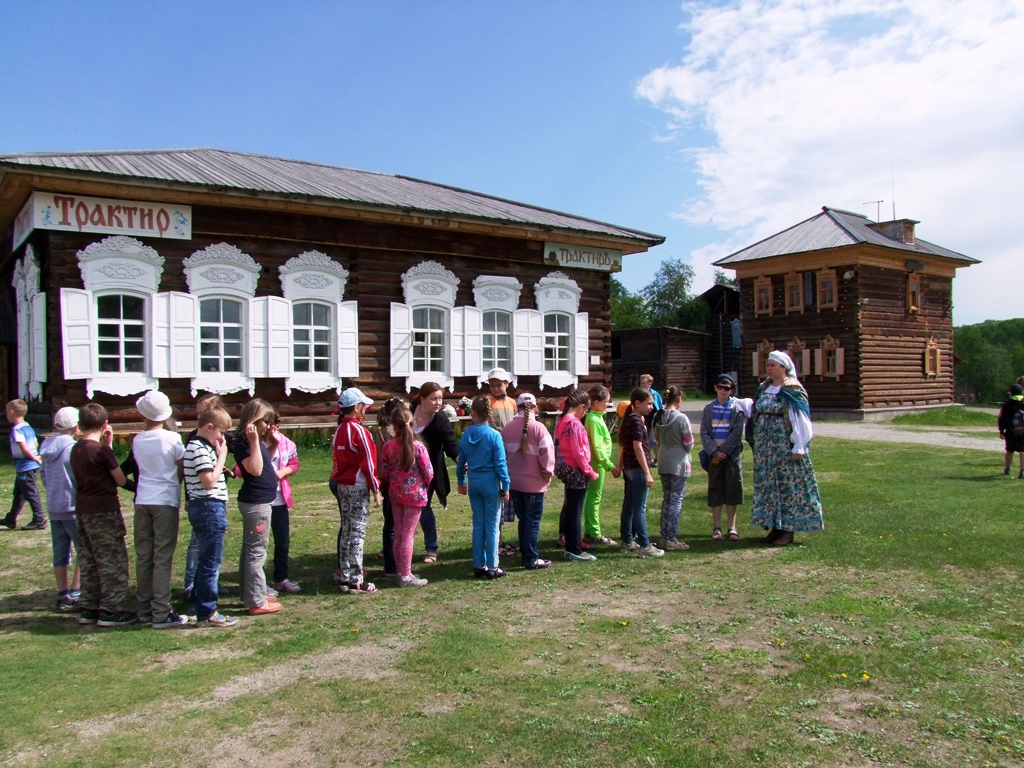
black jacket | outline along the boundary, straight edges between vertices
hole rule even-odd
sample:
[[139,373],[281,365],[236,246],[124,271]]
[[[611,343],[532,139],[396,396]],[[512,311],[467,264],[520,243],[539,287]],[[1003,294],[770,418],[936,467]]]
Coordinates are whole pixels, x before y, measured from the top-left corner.
[[428,489],[428,500],[436,492],[437,497],[442,506],[446,506],[447,497],[450,492],[450,480],[445,459],[446,455],[454,461],[458,456],[458,445],[453,428],[449,419],[443,412],[437,412],[419,435],[428,450],[434,474],[434,477]]

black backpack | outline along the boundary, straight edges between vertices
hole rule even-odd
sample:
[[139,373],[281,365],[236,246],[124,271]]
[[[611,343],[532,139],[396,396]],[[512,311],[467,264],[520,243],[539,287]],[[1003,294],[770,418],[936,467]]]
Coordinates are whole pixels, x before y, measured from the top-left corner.
[[1018,438],[1024,438],[1024,404],[1019,404],[1013,415],[1011,422],[1011,431],[1014,436]]

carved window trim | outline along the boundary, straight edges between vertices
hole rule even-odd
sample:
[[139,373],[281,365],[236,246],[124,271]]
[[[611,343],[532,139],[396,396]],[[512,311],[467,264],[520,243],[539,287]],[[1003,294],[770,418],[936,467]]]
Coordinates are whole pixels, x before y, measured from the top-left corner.
[[764,276],[760,276],[754,280],[754,302],[755,316],[763,314],[772,315],[773,311],[773,301],[772,282],[770,277]]
[[836,271],[833,269],[823,269],[818,272],[817,277],[817,307],[819,312],[825,309],[835,310],[838,306],[838,287]]
[[837,380],[845,374],[845,351],[842,346],[841,341],[828,334],[820,343],[819,348],[814,351],[814,374],[823,380],[829,378]]
[[935,337],[931,337],[926,344],[924,352],[924,374],[926,378],[937,378],[942,372],[942,354],[938,339]]
[[794,272],[790,272],[785,277],[784,305],[786,313],[802,313],[804,309],[803,294],[803,280],[801,274]]
[[787,352],[793,361],[797,371],[797,378],[802,379],[811,373],[811,353],[805,342],[795,335],[787,344]]
[[766,364],[768,356],[775,348],[772,342],[768,338],[764,338],[757,344],[756,349],[752,356],[752,364],[753,376],[758,379],[763,378],[766,374]]

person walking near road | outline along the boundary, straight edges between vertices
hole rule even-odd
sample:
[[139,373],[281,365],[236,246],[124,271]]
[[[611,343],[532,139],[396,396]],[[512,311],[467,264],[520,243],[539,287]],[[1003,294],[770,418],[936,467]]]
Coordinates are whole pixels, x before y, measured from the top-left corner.
[[1003,474],[1007,475],[1011,473],[1012,462],[1014,453],[1018,455],[1019,466],[1018,479],[1024,479],[1024,387],[1016,383],[1009,388],[1009,397],[1002,405],[998,419],[998,430],[1005,443],[1004,466]]

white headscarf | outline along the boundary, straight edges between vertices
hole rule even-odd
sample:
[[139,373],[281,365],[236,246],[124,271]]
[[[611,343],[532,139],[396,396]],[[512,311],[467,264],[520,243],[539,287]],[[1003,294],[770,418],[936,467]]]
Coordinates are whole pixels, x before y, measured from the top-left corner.
[[787,376],[794,379],[798,379],[794,362],[787,353],[778,350],[774,350],[768,355],[768,359],[774,361],[785,368]]

